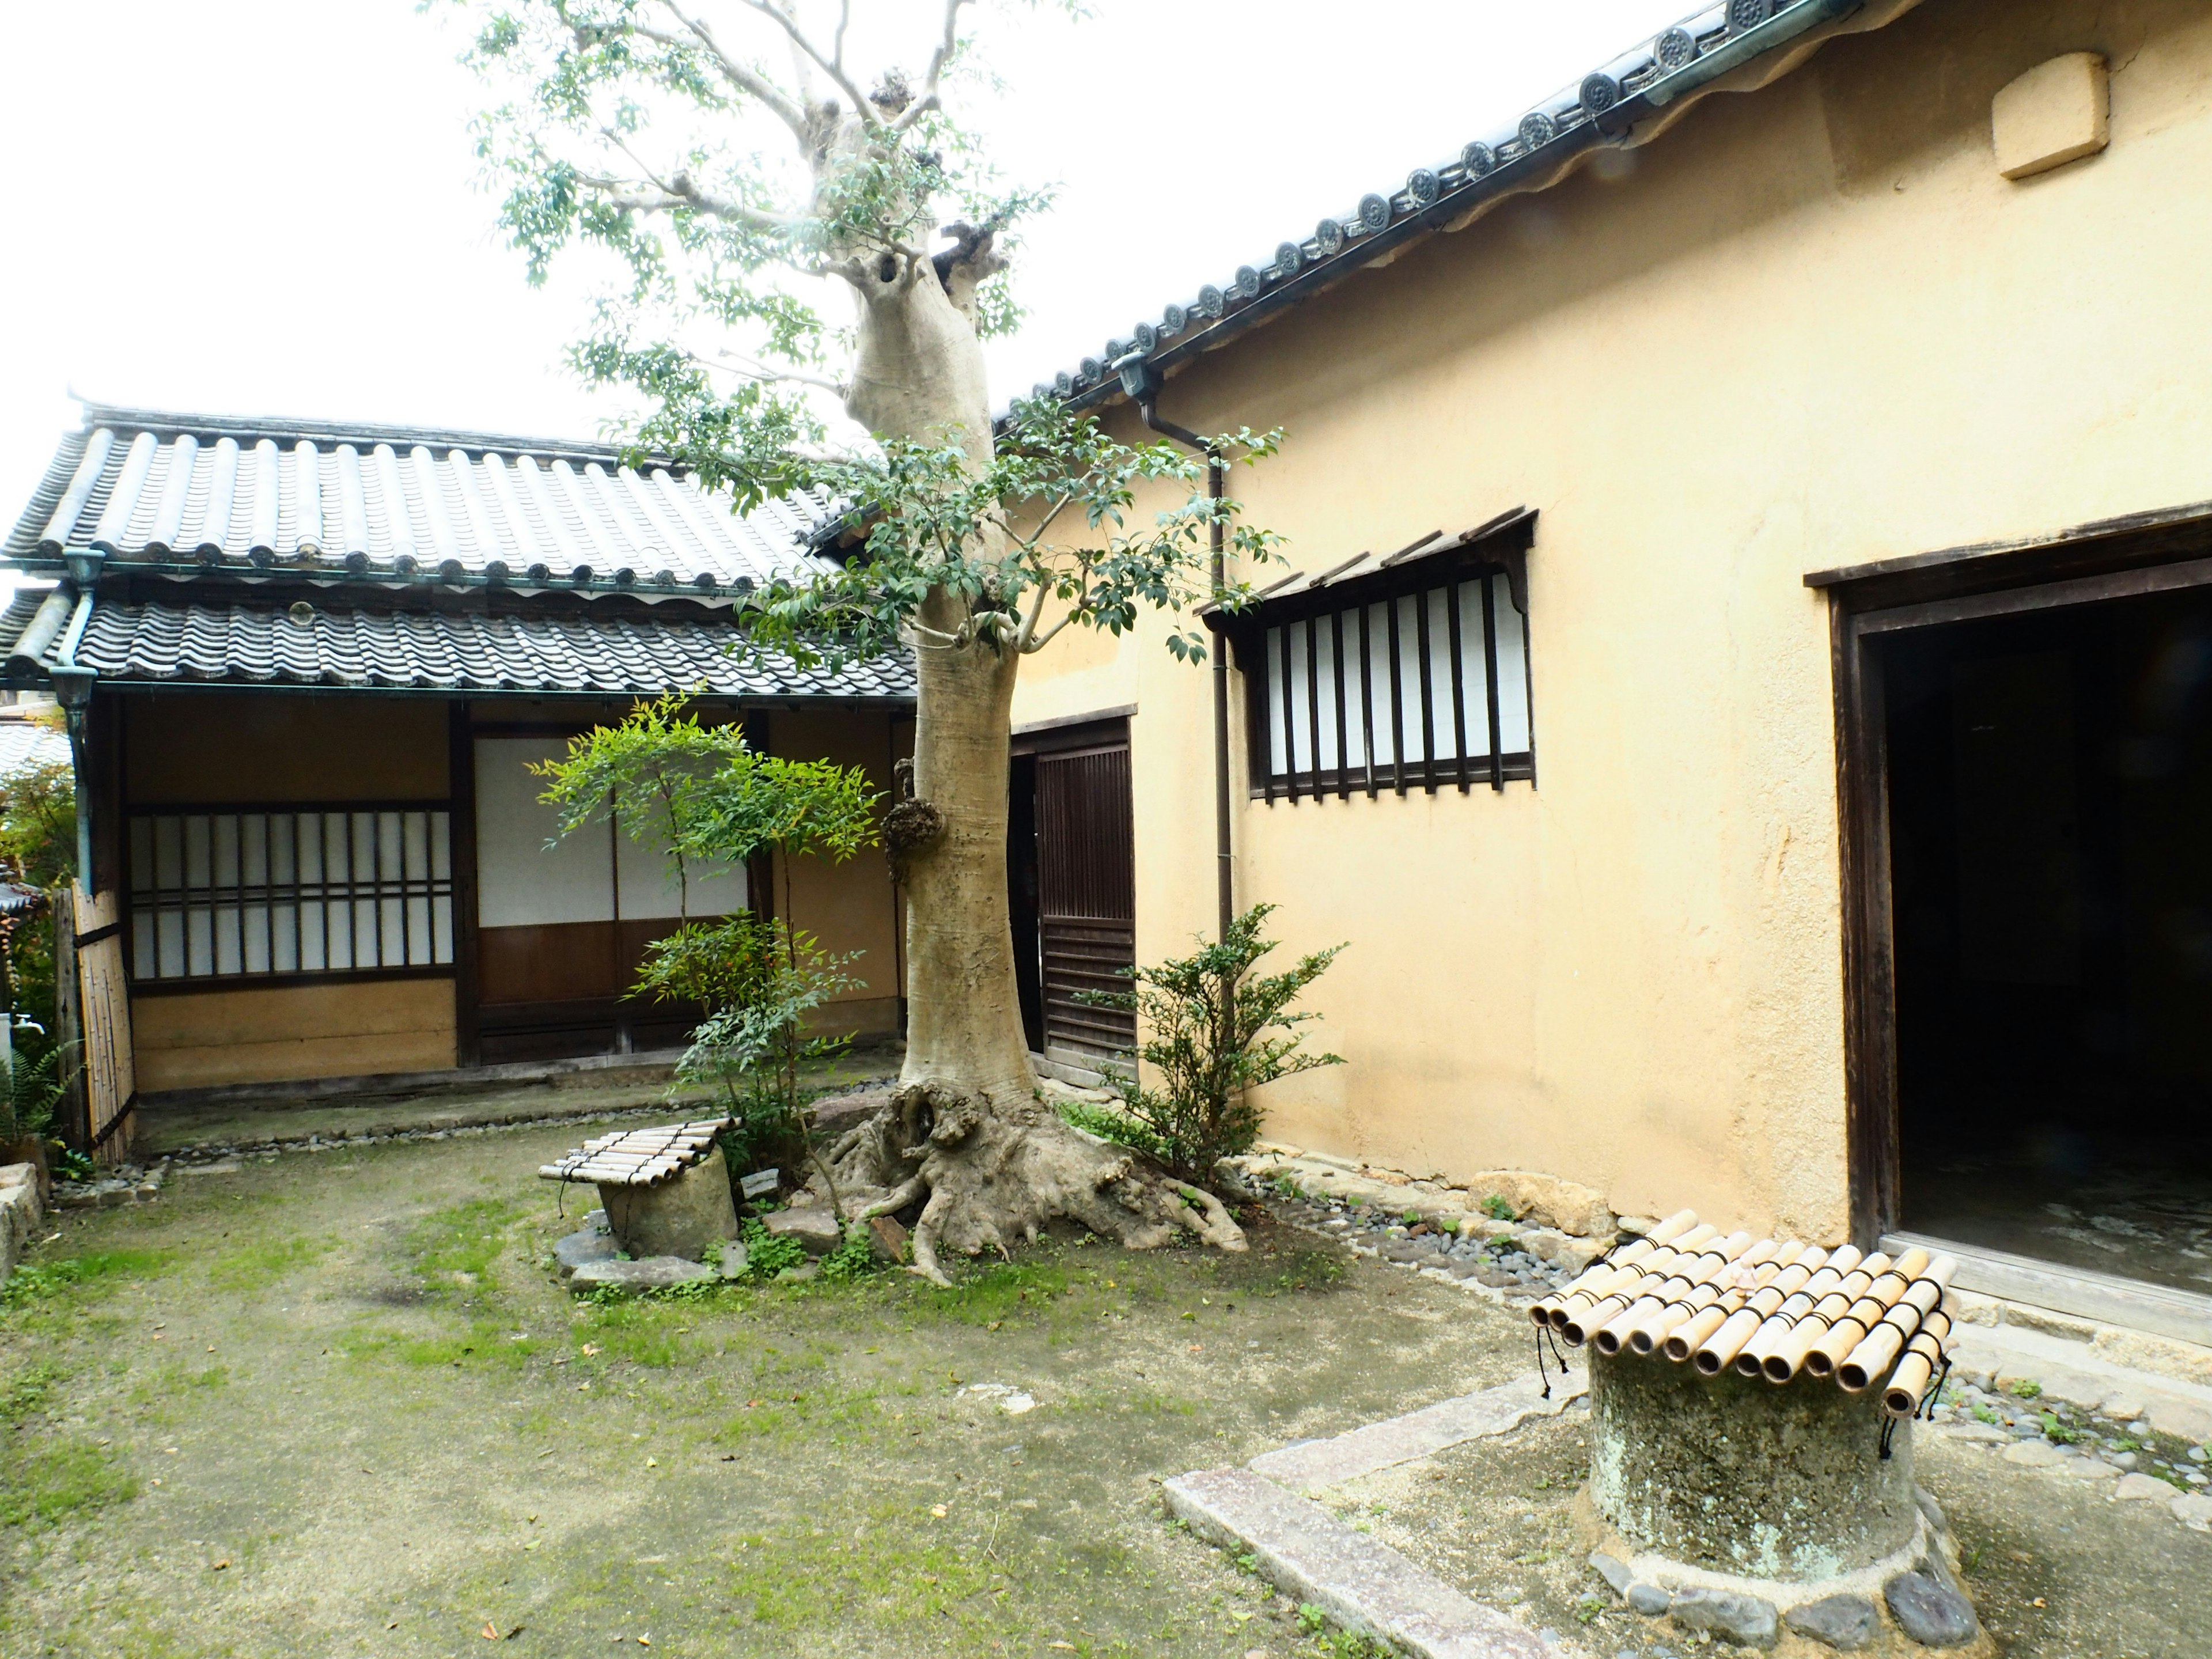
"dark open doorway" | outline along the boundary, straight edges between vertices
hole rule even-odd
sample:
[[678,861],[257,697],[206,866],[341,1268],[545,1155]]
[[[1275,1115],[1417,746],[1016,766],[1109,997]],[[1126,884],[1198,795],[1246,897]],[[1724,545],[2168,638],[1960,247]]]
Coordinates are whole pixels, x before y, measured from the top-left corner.
[[2212,592],[2197,588],[1957,621],[1890,633],[1881,643],[1894,1011],[1899,1222],[1906,1231],[2198,1292],[2212,1291]]

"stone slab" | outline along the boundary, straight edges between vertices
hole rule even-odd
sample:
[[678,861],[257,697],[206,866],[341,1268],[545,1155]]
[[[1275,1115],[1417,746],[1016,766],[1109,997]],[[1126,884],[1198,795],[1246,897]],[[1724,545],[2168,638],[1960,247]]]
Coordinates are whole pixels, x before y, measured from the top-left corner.
[[698,1263],[673,1256],[656,1256],[637,1261],[612,1260],[585,1263],[575,1269],[569,1280],[571,1289],[581,1294],[605,1287],[629,1296],[716,1276],[713,1271]]
[[44,1215],[34,1165],[19,1164],[8,1166],[5,1172],[11,1178],[0,1186],[0,1280],[4,1280],[13,1271],[25,1248],[37,1231]]
[[814,1255],[825,1255],[836,1249],[842,1240],[842,1231],[836,1218],[825,1209],[799,1208],[775,1212],[766,1217],[763,1225],[769,1236],[793,1238]]
[[1587,1392],[1587,1372],[1578,1369],[1551,1382],[1551,1400],[1543,1400],[1538,1379],[1528,1377],[1361,1427],[1329,1438],[1299,1443],[1254,1458],[1249,1466],[1255,1474],[1305,1491],[1335,1485],[1381,1469],[1433,1455],[1464,1441],[1504,1433],[1530,1417],[1554,1415]]
[[1343,1626],[1378,1637],[1419,1659],[1556,1659],[1561,1650],[1495,1609],[1481,1606],[1422,1570],[1389,1546],[1346,1526],[1327,1511],[1248,1469],[1222,1468],[1191,1473],[1164,1483],[1167,1504],[1196,1534],[1218,1544],[1238,1544],[1257,1557],[1261,1573],[1295,1601],[1316,1603]]

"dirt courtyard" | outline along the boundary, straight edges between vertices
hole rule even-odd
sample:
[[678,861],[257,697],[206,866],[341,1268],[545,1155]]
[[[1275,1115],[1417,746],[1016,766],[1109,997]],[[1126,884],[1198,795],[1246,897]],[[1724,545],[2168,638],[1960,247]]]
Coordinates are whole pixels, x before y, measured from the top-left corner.
[[[541,1654],[605,1653],[617,1638],[675,1654],[1220,1654],[1312,1650],[1291,1609],[1223,1556],[1166,1525],[1154,1480],[1504,1380],[1527,1363],[1519,1328],[1502,1313],[1287,1228],[1262,1227],[1243,1257],[1049,1243],[942,1292],[896,1272],[854,1283],[719,1290],[711,1300],[580,1306],[555,1280],[545,1257],[585,1202],[533,1177],[579,1132],[556,1127],[247,1161],[236,1175],[175,1176],[155,1204],[67,1218],[0,1325],[0,1403],[11,1424],[0,1461],[0,1653],[119,1656],[473,1653],[499,1640]],[[969,1383],[1007,1384],[1036,1402],[1018,1415]]]
[[[175,1176],[153,1205],[68,1216],[0,1305],[0,1653],[18,1656],[335,1655],[605,1654],[615,1644],[687,1655],[1289,1656],[1354,1650],[1311,1632],[1264,1583],[1164,1520],[1157,1481],[1504,1382],[1531,1369],[1526,1322],[1460,1291],[1284,1226],[1260,1224],[1246,1256],[1050,1242],[940,1291],[896,1272],[852,1283],[720,1289],[702,1300],[580,1305],[556,1281],[545,1258],[583,1205],[533,1176],[579,1133],[559,1126],[246,1160],[236,1174]],[[2179,1656],[2212,1652],[2212,1541],[2140,1506],[2048,1498],[2031,1472],[1936,1453],[1922,1468],[1968,1547],[1969,1584],[2009,1652]],[[1601,1659],[1664,1638],[1583,1601],[1595,1583],[1571,1550],[1563,1504],[1577,1480],[1583,1416],[1578,1412],[1502,1441],[1473,1443],[1341,1495],[1374,1530],[1484,1600],[1509,1601]]]

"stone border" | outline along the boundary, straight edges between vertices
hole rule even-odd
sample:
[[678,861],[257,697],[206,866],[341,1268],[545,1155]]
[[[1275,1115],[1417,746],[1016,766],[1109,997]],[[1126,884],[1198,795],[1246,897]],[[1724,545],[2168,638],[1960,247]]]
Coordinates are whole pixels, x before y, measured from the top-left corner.
[[1562,1652],[1547,1633],[1531,1632],[1504,1613],[1476,1602],[1381,1542],[1342,1523],[1327,1510],[1276,1482],[1322,1488],[1438,1452],[1467,1441],[1509,1432],[1530,1417],[1558,1415],[1587,1392],[1586,1372],[1576,1371],[1552,1381],[1548,1400],[1537,1379],[1527,1377],[1322,1439],[1297,1443],[1255,1458],[1249,1467],[1195,1471],[1163,1483],[1170,1511],[1210,1542],[1250,1551],[1263,1574],[1289,1597],[1320,1607],[1340,1626],[1391,1642],[1418,1659],[1551,1659]]

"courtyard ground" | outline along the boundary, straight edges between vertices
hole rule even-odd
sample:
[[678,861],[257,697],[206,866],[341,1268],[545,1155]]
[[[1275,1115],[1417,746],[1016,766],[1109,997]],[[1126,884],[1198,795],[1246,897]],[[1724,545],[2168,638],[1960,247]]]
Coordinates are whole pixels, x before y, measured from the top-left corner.
[[[684,1655],[1292,1655],[1327,1650],[1265,1583],[1164,1520],[1158,1481],[1505,1382],[1532,1369],[1522,1316],[1300,1230],[1261,1222],[1245,1256],[1050,1241],[940,1291],[896,1272],[852,1283],[720,1289],[702,1300],[580,1306],[554,1279],[545,1257],[583,1206],[533,1175],[579,1131],[544,1126],[246,1158],[234,1174],[175,1174],[155,1203],[64,1216],[0,1307],[0,1649],[15,1656],[413,1655],[605,1653],[616,1644]],[[2212,1652],[2212,1540],[2147,1507],[2066,1489],[1965,1446],[1929,1443],[1921,1467],[1966,1546],[1969,1587],[2012,1654],[2174,1656]],[[1331,1500],[1435,1572],[1597,1655],[1651,1651],[1662,1632],[1592,1605],[1566,1511],[1582,1458],[1580,1411],[1373,1476]]]

